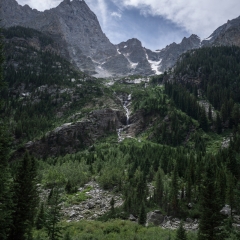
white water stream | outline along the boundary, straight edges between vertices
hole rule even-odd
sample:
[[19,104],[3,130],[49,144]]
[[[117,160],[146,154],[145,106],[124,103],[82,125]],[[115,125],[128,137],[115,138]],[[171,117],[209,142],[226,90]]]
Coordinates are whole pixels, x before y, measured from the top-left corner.
[[131,94],[129,94],[127,100],[123,100],[122,103],[123,101],[123,107],[126,113],[126,125],[122,128],[117,129],[118,137],[118,142],[120,142],[124,140],[124,138],[122,134],[122,133],[129,125],[129,120],[130,114],[129,107],[131,103]]

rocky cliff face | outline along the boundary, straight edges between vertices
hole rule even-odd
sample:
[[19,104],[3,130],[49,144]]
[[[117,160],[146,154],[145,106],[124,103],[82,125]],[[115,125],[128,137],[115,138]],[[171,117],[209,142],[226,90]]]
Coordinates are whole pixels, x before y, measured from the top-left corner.
[[27,5],[21,6],[14,0],[1,0],[1,9],[2,23],[5,28],[18,25],[33,28],[49,34],[57,43],[59,47],[59,53],[70,61],[81,70],[97,77],[117,76],[121,76],[133,74],[149,75],[154,74],[159,74],[174,66],[180,55],[186,51],[204,46],[229,45],[235,45],[240,46],[240,17],[228,22],[214,31],[212,35],[207,39],[201,41],[197,35],[192,35],[188,38],[184,38],[180,44],[173,43],[160,50],[154,51],[144,48],[139,40],[134,38],[114,46],[102,31],[96,16],[89,8],[84,0],[65,0],[55,8],[41,12],[32,9]]
[[102,31],[96,16],[89,8],[85,2],[80,0],[64,0],[58,7],[42,12],[36,10],[32,10],[29,6],[26,5],[22,7],[14,0],[3,0],[1,10],[1,14],[3,18],[3,25],[6,27],[14,26],[18,25],[33,28],[47,33],[55,37],[55,40],[62,45],[65,43],[70,60],[80,69],[88,72],[94,74],[96,67],[107,60],[111,56],[117,55],[117,51],[114,45],[110,43],[110,42],[106,36]]
[[202,46],[218,46],[222,45],[229,46],[233,45],[240,46],[240,17],[237,18],[232,20],[227,20],[229,21],[225,24],[216,29],[210,36],[210,37],[202,41]]
[[160,51],[158,55],[161,60],[162,58],[159,68],[160,71],[164,71],[168,69],[169,68],[173,67],[176,62],[180,56],[180,55],[189,50],[199,48],[201,44],[201,42],[200,38],[196,35],[192,35],[188,38],[184,37],[181,43],[180,44],[176,44],[175,42],[169,45],[165,48]]
[[96,140],[102,137],[106,136],[106,132],[116,132],[116,128],[117,128],[127,121],[124,112],[118,110],[106,109],[91,111],[88,116],[83,120],[79,121],[75,123],[66,123],[50,132],[46,136],[40,140],[34,142],[30,142],[26,144],[26,148],[37,157],[51,156],[55,156],[70,153],[68,154],[74,153],[85,147],[92,145]]
[[48,34],[56,41],[59,47],[60,54],[69,60],[81,70],[98,77],[114,76],[134,74],[140,74],[145,75],[158,74],[174,64],[181,53],[198,45],[192,37],[183,40],[182,44],[171,44],[161,51],[155,52],[144,48],[138,39],[131,39],[114,46],[102,31],[96,16],[88,7],[84,0],[65,0],[55,8],[41,12],[32,9],[27,5],[21,6],[14,0],[2,0],[1,5],[1,15],[3,19],[3,27],[9,27],[18,25],[39,30]]

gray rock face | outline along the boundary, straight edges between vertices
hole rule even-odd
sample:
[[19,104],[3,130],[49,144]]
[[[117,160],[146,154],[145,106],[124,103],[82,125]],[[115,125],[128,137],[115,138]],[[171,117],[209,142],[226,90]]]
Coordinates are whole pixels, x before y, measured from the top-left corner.
[[[146,226],[148,226],[152,224],[156,226],[160,226],[165,229],[169,229],[176,230],[179,226],[181,221],[177,218],[173,218],[169,216],[163,215],[159,210],[155,210],[155,211],[147,213],[147,219]],[[199,224],[197,219],[193,220],[194,219],[187,218],[185,222],[184,220],[184,228],[188,231],[197,231],[198,229]]]
[[144,48],[139,40],[134,38],[114,46],[102,31],[96,16],[89,8],[84,0],[65,0],[55,8],[41,12],[32,9],[26,5],[22,7],[14,0],[1,0],[1,11],[2,23],[4,27],[9,27],[18,25],[33,28],[49,34],[58,44],[60,49],[59,53],[70,61],[80,69],[92,75],[104,77],[105,76],[121,76],[133,74],[149,75],[163,72],[174,66],[181,54],[189,50],[198,48],[202,46],[235,45],[240,46],[240,17],[232,20],[215,30],[211,36],[201,42],[197,35],[192,35],[188,38],[184,38],[180,44],[173,43],[160,50],[154,51]]
[[143,48],[141,43],[138,39],[134,38],[127,41],[128,42],[123,42],[117,45],[118,50],[132,62],[135,63],[137,63],[142,60],[146,59],[146,54],[144,48]]
[[88,116],[85,120],[79,121],[75,123],[66,123],[50,132],[42,139],[34,142],[28,143],[25,147],[32,153],[37,157],[50,156],[56,156],[60,154],[74,153],[84,147],[92,145],[95,141],[101,137],[105,136],[106,131],[111,132],[115,132],[117,128],[125,122],[126,118],[125,114],[121,111],[109,109],[103,109],[101,110],[97,110],[90,112]]
[[230,216],[231,214],[231,207],[229,205],[225,205],[220,211],[221,214],[226,216]]
[[159,69],[160,71],[164,71],[174,66],[180,56],[180,55],[189,50],[199,48],[201,43],[201,42],[200,38],[196,35],[192,35],[188,38],[183,38],[182,42],[180,44],[176,44],[175,42],[169,45],[165,48],[160,51],[158,55],[161,60],[162,58]]
[[240,46],[240,17],[237,18],[232,20],[227,20],[229,21],[225,24],[216,29],[208,38],[202,41],[202,46],[218,46],[222,45],[229,46],[233,45]]
[[146,50],[142,45],[142,44],[138,39],[134,38],[133,39],[129,39],[128,41],[120,43],[121,44],[116,45],[118,53],[126,58],[129,63],[130,73],[134,74],[149,75],[156,73],[153,71],[151,66],[148,60],[148,56]]
[[94,73],[96,65],[107,60],[108,58],[117,54],[115,46],[113,45],[102,31],[96,16],[89,8],[85,2],[86,1],[74,0],[72,1],[68,0],[64,0],[60,5],[55,8],[41,12],[32,9],[26,5],[23,7],[18,4],[15,0],[3,0],[1,15],[3,19],[3,24],[5,27],[9,27],[18,25],[26,27],[30,27],[41,31],[46,32],[55,37],[55,40],[61,43],[66,43],[68,53],[70,59],[77,67],[90,73]]
[[96,16],[88,7],[84,0],[65,0],[55,8],[41,12],[32,9],[26,5],[22,7],[14,0],[1,0],[1,13],[4,28],[18,25],[33,28],[49,34],[58,43],[61,55],[69,60],[80,69],[92,75],[99,76],[122,76],[132,74],[150,75],[162,72],[173,66],[180,55],[187,50],[199,47],[200,41],[196,35],[186,38],[179,44],[173,43],[161,51],[154,52],[148,49],[144,48],[139,40],[134,38],[114,46],[102,31]]
[[155,211],[153,212],[149,212],[147,215],[147,225],[152,224],[156,226],[158,226],[162,224],[164,222],[165,216],[158,212],[159,211]]
[[[79,190],[80,192],[85,190],[83,189],[86,188],[91,187],[90,191],[86,193],[87,197],[86,201],[81,202],[77,205],[67,206],[66,208],[64,205],[62,211],[64,215],[68,220],[68,222],[74,221],[78,221],[82,219],[93,220],[101,216],[107,212],[110,211],[111,207],[110,202],[113,196],[115,202],[114,206],[117,207],[121,206],[123,204],[122,195],[101,189],[98,183],[94,181],[92,181],[86,184],[85,184],[84,188]],[[78,195],[78,193],[75,194]]]
[[128,75],[128,74],[130,71],[130,64],[128,60],[122,54],[118,54],[118,55],[111,57],[102,65],[103,68],[107,70],[114,75]]

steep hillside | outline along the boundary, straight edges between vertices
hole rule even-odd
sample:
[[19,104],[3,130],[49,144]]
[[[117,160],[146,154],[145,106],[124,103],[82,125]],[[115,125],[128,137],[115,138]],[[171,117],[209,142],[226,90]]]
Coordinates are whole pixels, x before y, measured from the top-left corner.
[[105,35],[102,31],[97,18],[84,1],[74,0],[65,0],[55,8],[41,12],[32,9],[27,5],[21,6],[14,0],[2,0],[1,15],[3,19],[3,26],[6,28],[19,25],[25,27],[29,27],[43,32],[53,38],[58,45],[58,50],[63,57],[70,61],[79,69],[91,75],[98,77],[121,76],[126,76],[132,74],[150,75],[159,74],[175,64],[180,55],[190,49],[198,48],[200,44],[199,38],[194,34],[188,38],[184,38],[180,44],[173,43],[160,51],[153,51],[144,48],[139,40],[135,39],[131,39],[114,46]]
[[[190,239],[239,239],[240,191],[240,104],[240,56],[240,48],[236,46],[194,48],[201,42],[196,35],[163,51],[152,52],[142,47],[141,42],[134,38],[116,46],[116,55],[123,69],[138,73],[133,69],[148,69],[149,73],[160,70],[152,62],[159,62],[161,53],[171,58],[170,48],[176,48],[176,54],[191,46],[188,52],[182,55],[174,68],[158,76],[146,77],[137,75],[107,79],[97,79],[77,70],[77,67],[62,57],[61,48],[54,35],[32,29],[18,26],[3,30],[5,61],[3,65],[3,77],[8,86],[3,87],[1,67],[0,72],[1,101],[0,106],[0,172],[1,186],[0,191],[1,217],[0,233],[11,239],[47,239],[60,236],[66,239],[161,239],[176,238],[180,231]],[[106,61],[105,68],[117,72],[115,61]],[[64,9],[80,3],[63,1]],[[0,54],[1,66],[3,61]]]
[[227,20],[229,21],[225,24],[216,29],[208,38],[202,41],[202,46],[221,46],[221,45],[225,46],[229,46],[233,45],[240,46],[240,21],[240,17],[237,18],[232,20]]
[[[2,93],[6,101],[3,107],[2,116],[6,121],[15,137],[15,144],[19,145],[21,143],[32,140],[43,135],[48,131],[66,122],[75,121],[82,119],[81,121],[88,121],[86,115],[94,109],[106,108],[105,104],[101,105],[104,92],[104,86],[101,81],[96,79],[76,70],[69,62],[59,56],[58,45],[53,39],[42,33],[32,29],[20,27],[14,27],[3,31],[5,39],[5,57],[6,61],[4,66],[5,74],[5,79],[8,85],[8,90],[4,90]],[[105,129],[108,123],[108,119],[102,120],[107,122],[101,127]],[[98,137],[104,135],[101,131]],[[109,98],[105,95],[105,100]]]

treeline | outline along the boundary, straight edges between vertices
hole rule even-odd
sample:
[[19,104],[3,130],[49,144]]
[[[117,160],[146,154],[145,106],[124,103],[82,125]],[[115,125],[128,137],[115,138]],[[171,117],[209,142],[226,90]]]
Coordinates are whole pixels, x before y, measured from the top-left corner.
[[[20,145],[24,142],[32,140],[43,135],[54,128],[56,124],[63,124],[63,118],[66,119],[74,110],[79,109],[89,102],[94,97],[101,96],[102,92],[99,84],[94,78],[90,79],[86,74],[76,71],[69,62],[58,55],[48,51],[42,51],[32,47],[25,43],[22,46],[22,41],[12,41],[4,44],[3,54],[5,55],[5,60],[3,66],[4,79],[8,88],[1,89],[0,95],[4,100],[0,113],[3,119],[16,139],[16,144]],[[41,43],[42,39],[38,38],[45,35],[35,30],[19,27],[14,27],[3,31],[4,38],[22,37],[24,39],[33,37],[37,37]],[[58,111],[61,114],[58,116]]]
[[[220,116],[222,121],[226,127],[230,127],[237,126],[240,118],[239,108],[240,98],[240,56],[239,58],[240,48],[236,46],[227,47],[226,45],[221,47],[201,48],[202,49],[193,50],[183,55],[181,59],[177,64],[174,73],[177,80],[184,84],[186,88],[188,88],[190,92],[196,95],[197,93],[197,89],[201,91],[208,101],[212,104],[214,108],[220,112]],[[188,80],[183,81],[184,76],[187,76]]]
[[[94,146],[88,151],[82,152],[56,159],[47,159],[42,168],[43,183],[51,185],[56,178],[63,187],[68,186],[79,186],[89,180],[89,176],[96,176],[96,179],[104,189],[109,189],[123,192],[124,204],[123,208],[125,216],[120,211],[116,211],[107,217],[125,217],[131,214],[138,217],[140,225],[146,223],[146,212],[152,209],[160,209],[163,214],[176,216],[183,219],[188,217],[200,219],[199,232],[199,239],[215,239],[225,239],[230,234],[236,237],[238,233],[232,225],[233,220],[233,214],[239,213],[240,190],[239,187],[240,168],[239,163],[239,133],[237,132],[231,142],[229,149],[223,149],[216,156],[206,153],[204,148],[195,151],[182,147],[174,148],[164,145],[148,143],[140,143],[136,141],[128,140],[118,145],[114,145],[107,143]],[[226,204],[230,205],[232,210],[231,215],[227,217],[222,215],[220,211]],[[79,175],[76,169],[79,164]],[[69,167],[74,165],[74,169]],[[213,226],[210,231],[209,226]],[[69,171],[70,168],[74,170]]]

